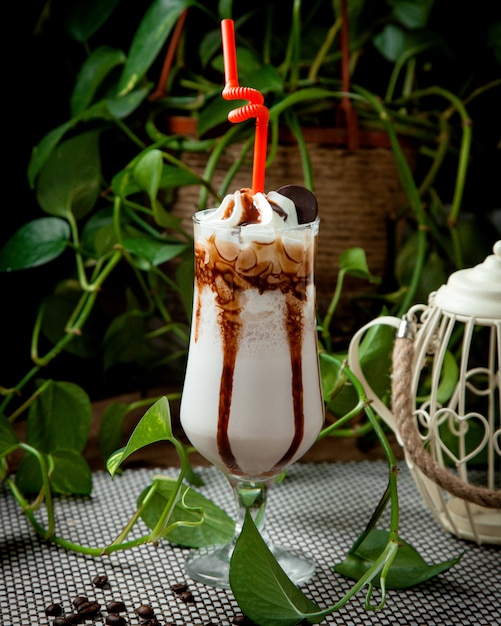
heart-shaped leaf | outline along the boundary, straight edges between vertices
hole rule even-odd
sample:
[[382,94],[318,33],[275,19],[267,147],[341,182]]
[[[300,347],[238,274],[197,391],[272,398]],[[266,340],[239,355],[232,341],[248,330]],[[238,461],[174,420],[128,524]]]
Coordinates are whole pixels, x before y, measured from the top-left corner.
[[91,211],[100,193],[101,175],[100,153],[98,144],[100,131],[89,131],[76,136],[63,142],[51,153],[40,172],[37,187],[37,198],[40,205],[45,212],[51,215],[62,217],[67,217],[72,213],[77,220]]
[[[231,517],[219,507],[199,493],[189,488],[185,489],[184,497],[178,500],[168,523],[166,538],[172,543],[182,546],[196,548],[204,546],[228,543],[233,537],[235,524]],[[141,513],[141,517],[150,529],[155,528],[163,510],[172,496],[177,483],[174,479],[163,477],[158,483],[155,493],[148,501],[147,505]],[[150,487],[141,493],[138,499],[138,506],[142,503]],[[186,522],[190,525],[183,526],[181,522]]]
[[125,54],[120,50],[114,49],[107,46],[100,46],[91,53],[80,69],[74,89],[71,98],[71,110],[74,117],[84,112],[91,102],[93,98],[105,79],[114,68],[124,64],[125,60]]
[[12,425],[6,417],[2,414],[0,414],[0,457],[4,456],[9,454],[17,448],[20,442],[16,434]]
[[173,441],[174,437],[172,432],[171,423],[170,408],[167,398],[164,396],[158,400],[151,406],[138,423],[125,447],[115,452],[107,461],[107,469],[113,477],[125,459],[138,450],[146,446],[159,441]]
[[[92,476],[90,468],[81,454],[74,450],[61,449],[45,455],[46,464],[51,466],[50,479],[51,490],[54,494],[65,495],[90,495],[92,488]],[[21,492],[27,494],[37,494],[43,486],[42,475],[39,461],[35,455],[27,454],[21,461],[17,469],[15,479],[16,485]]]
[[[230,585],[239,606],[245,615],[261,626],[294,626],[307,617],[320,614],[320,608],[303,594],[286,575],[270,551],[257,529],[249,512],[247,510],[243,527],[235,545],[230,564]],[[314,617],[310,622],[315,623]]]
[[165,41],[174,27],[182,12],[191,5],[194,4],[194,0],[153,0],[141,21],[134,36],[125,66],[120,79],[119,92],[128,93],[143,77],[161,49]]
[[92,409],[89,397],[83,389],[74,383],[66,382],[47,381],[43,384],[43,388],[31,406],[29,411],[27,423],[27,442],[36,449],[48,453],[63,449],[70,449],[81,452],[86,444],[90,428],[92,415]]
[[66,221],[55,217],[46,217],[37,219],[24,224],[7,242],[0,252],[0,271],[10,271],[31,268],[47,263],[58,257],[65,250],[70,238],[70,228]]
[[188,245],[183,243],[164,243],[145,238],[135,238],[133,239],[127,239],[123,241],[124,248],[129,252],[147,261],[147,265],[158,266],[182,254],[187,249]]
[[[401,589],[411,587],[422,583],[441,573],[446,571],[459,562],[463,554],[454,559],[436,564],[428,565],[415,549],[409,544],[399,538],[399,548],[387,576],[386,587],[390,589]],[[380,529],[372,529],[360,546],[354,552],[350,551],[344,561],[334,567],[334,571],[353,580],[358,580],[367,572],[384,550],[388,540],[388,532]],[[379,587],[379,576],[372,582]]]
[[134,166],[133,172],[134,178],[139,185],[148,195],[152,204],[157,196],[162,173],[162,154],[160,150],[156,149],[152,149],[144,153]]

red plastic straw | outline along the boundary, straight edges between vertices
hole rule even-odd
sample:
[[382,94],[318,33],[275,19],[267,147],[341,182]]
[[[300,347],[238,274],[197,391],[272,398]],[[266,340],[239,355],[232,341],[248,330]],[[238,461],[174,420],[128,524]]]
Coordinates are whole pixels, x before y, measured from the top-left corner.
[[246,100],[250,103],[228,113],[229,122],[237,123],[256,117],[256,128],[254,150],[252,189],[252,193],[264,192],[264,187],[268,129],[269,111],[263,104],[264,100],[263,95],[258,91],[249,87],[240,87],[238,83],[238,76],[235,41],[234,24],[233,20],[226,19],[221,22],[225,79],[225,86],[221,96],[227,100]]

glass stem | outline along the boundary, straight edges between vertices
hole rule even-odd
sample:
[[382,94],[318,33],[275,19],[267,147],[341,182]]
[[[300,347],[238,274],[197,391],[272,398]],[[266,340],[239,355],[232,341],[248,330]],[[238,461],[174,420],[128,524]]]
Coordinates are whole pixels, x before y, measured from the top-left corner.
[[243,526],[246,511],[249,511],[256,526],[265,541],[269,541],[264,529],[265,523],[265,514],[268,490],[269,486],[267,482],[258,482],[235,480],[230,477],[229,481],[233,489],[236,501],[237,513],[235,536],[238,536]]

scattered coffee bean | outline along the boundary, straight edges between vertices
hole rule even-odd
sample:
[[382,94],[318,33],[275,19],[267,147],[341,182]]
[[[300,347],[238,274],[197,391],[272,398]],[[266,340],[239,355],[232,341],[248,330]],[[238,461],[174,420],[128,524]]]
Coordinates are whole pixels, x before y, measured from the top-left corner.
[[75,608],[78,608],[79,605],[85,602],[88,602],[88,598],[85,596],[77,596],[73,601],[72,603]]
[[45,614],[48,616],[60,616],[63,612],[63,610],[60,604],[53,603],[49,605],[48,605],[45,610]]
[[135,609],[135,612],[140,618],[145,619],[149,619],[154,617],[155,615],[154,611],[151,606],[147,605],[141,605]]
[[95,587],[102,588],[108,586],[108,576],[106,575],[98,575],[93,578],[93,583]]
[[247,626],[251,626],[255,623],[249,618],[244,615],[242,614],[234,617],[231,624],[235,624]]
[[83,602],[78,605],[77,610],[80,615],[85,616],[91,617],[97,615],[99,612],[101,607],[99,603],[94,601],[86,601],[88,602]]
[[117,613],[124,612],[126,609],[124,602],[120,601],[112,601],[107,604],[106,608],[109,614],[110,613]]
[[147,619],[146,620],[141,622],[141,626],[161,626],[160,622],[154,617],[153,618]]
[[107,625],[114,626],[123,626],[127,623],[126,622],[125,618],[115,613],[111,613],[107,615],[105,622]]
[[56,617],[53,622],[52,621],[53,626],[67,626],[72,623],[68,621],[66,617]]
[[184,591],[178,595],[183,602],[188,603],[194,603],[195,601],[194,597],[190,591]]
[[180,594],[188,590],[188,584],[186,583],[178,583],[171,585],[170,589],[176,594]]
[[74,613],[67,615],[66,618],[68,624],[80,624],[85,620],[85,616],[78,613]]

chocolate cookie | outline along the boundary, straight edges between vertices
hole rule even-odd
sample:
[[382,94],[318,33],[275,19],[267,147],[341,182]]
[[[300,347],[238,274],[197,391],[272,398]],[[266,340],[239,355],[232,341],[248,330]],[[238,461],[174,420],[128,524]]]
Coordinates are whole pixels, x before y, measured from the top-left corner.
[[286,185],[278,189],[277,188],[277,193],[287,197],[293,201],[295,205],[299,224],[312,222],[316,219],[318,211],[318,206],[316,198],[314,194],[306,188],[298,185]]

